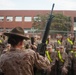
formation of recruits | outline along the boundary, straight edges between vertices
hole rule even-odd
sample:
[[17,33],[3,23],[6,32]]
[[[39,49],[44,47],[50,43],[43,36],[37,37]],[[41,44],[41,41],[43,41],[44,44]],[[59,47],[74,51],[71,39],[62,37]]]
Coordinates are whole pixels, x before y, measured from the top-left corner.
[[[51,38],[49,34],[48,38],[46,42],[47,46],[46,48],[45,55],[48,59],[49,59],[51,67],[51,71],[46,73],[48,74],[46,75],[76,75],[76,43],[75,38],[73,34],[68,34],[67,38],[64,40],[62,35],[61,34],[57,34],[56,39],[55,41],[51,41]],[[26,48],[24,49],[29,49],[30,48],[35,51],[37,50],[37,45],[41,43],[41,41],[40,36],[36,35],[35,36],[30,38],[29,35],[25,36],[29,38],[29,40],[24,40],[24,47],[23,45],[22,49]],[[10,50],[11,45],[9,44],[7,44],[4,48],[4,50],[2,47],[2,51],[1,49],[0,54],[2,54]],[[1,43],[2,39],[0,39],[1,47],[2,45],[2,41]],[[4,44],[6,42],[5,40]]]
[[[51,39],[50,34],[48,37],[47,42],[46,40],[47,48],[45,53],[50,62],[51,68],[51,72],[46,74],[49,75],[76,75],[76,70],[75,72],[76,68],[75,69],[76,65],[76,43],[75,38],[73,34],[68,34],[67,38],[64,40],[61,34],[57,34],[56,39],[56,41],[52,42]],[[32,49],[36,51],[37,47],[37,46],[41,41],[40,37],[36,35],[35,37],[34,35],[34,41],[32,45]],[[30,47],[26,47],[26,48],[30,48],[31,44],[30,46],[30,40],[27,41],[27,42],[29,46]]]

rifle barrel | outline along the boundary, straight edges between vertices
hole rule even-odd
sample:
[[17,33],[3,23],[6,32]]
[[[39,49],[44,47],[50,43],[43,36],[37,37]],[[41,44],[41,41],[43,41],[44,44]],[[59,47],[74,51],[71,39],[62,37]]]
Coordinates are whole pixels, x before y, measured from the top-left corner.
[[43,34],[42,43],[46,43],[46,40],[48,36],[50,28],[51,23],[54,16],[52,15],[54,6],[54,5],[53,3],[51,12],[50,17],[49,17],[44,30],[45,30]]

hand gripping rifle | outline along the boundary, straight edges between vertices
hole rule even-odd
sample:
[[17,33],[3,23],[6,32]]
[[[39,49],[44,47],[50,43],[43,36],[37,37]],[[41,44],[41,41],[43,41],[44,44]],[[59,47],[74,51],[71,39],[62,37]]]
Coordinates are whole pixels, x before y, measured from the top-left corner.
[[43,34],[42,43],[38,45],[37,49],[37,53],[38,52],[43,56],[45,56],[46,45],[46,41],[49,33],[51,23],[54,16],[52,15],[54,6],[54,5],[53,3],[51,13],[49,17],[44,30],[45,30]]
[[[37,53],[38,52],[43,56],[45,56],[46,45],[46,41],[49,33],[51,23],[54,16],[52,14],[54,6],[54,4],[53,4],[51,12],[50,17],[49,17],[45,27],[45,29],[42,40],[42,43],[38,45],[37,49]],[[36,66],[34,69],[34,74],[37,75],[46,75],[47,72],[43,70],[40,70],[36,69]]]

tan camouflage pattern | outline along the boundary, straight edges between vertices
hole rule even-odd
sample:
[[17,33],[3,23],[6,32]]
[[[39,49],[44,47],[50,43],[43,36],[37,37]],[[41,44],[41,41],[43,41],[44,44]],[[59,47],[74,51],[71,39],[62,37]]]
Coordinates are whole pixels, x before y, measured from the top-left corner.
[[35,52],[35,51],[28,49],[26,50],[12,49],[10,51],[6,53],[1,55],[0,58],[0,71],[1,69],[4,74],[5,75],[34,75],[33,67],[34,65],[39,69],[45,69],[45,70],[49,68],[50,64],[47,58],[40,55],[38,55],[40,54]]

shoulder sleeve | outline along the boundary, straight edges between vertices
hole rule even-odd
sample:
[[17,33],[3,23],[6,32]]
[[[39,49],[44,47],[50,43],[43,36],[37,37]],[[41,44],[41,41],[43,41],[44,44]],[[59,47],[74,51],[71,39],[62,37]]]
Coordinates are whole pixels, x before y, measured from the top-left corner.
[[35,64],[37,68],[42,69],[48,69],[50,65],[50,62],[47,57],[44,57],[39,54],[40,53],[35,53]]

